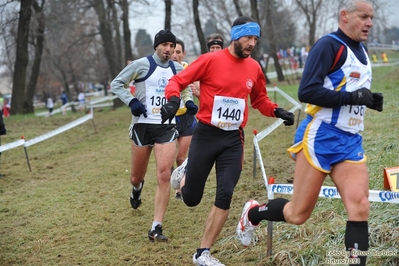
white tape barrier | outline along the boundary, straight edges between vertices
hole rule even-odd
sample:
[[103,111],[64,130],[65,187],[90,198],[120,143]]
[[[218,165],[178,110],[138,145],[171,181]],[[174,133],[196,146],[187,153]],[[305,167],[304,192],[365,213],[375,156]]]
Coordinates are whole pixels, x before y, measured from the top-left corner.
[[[296,73],[301,74],[303,72],[303,68],[299,68],[294,70],[292,69],[283,70],[283,74],[286,76],[287,75],[292,75]],[[277,78],[277,72],[267,72],[267,76],[269,79],[272,78]],[[271,89],[267,89],[269,93],[270,90]]]
[[72,122],[58,128],[57,129],[40,136],[39,136],[28,141],[26,141],[24,146],[27,147],[35,144],[45,140],[59,134],[79,125],[91,119],[93,119],[93,115],[94,114],[90,113]]
[[[284,120],[280,119],[276,121],[271,125],[265,129],[259,132],[258,133],[258,134],[254,136],[254,141],[258,142],[268,135],[284,122]],[[282,95],[283,97],[294,105],[294,107],[289,110],[289,111],[293,113],[294,112],[298,109],[301,109],[301,104],[277,87],[276,86],[273,88],[267,89],[268,93],[270,92],[274,92],[275,91]]]
[[388,63],[374,63],[370,64],[373,66],[371,67],[376,67],[391,66],[397,65],[399,64],[399,60],[394,60]]
[[90,101],[90,104],[92,108],[99,108],[110,107],[114,106],[114,102],[112,102],[116,99],[118,99],[118,96],[116,95],[112,95],[114,96],[106,96],[102,98],[97,99],[94,101]]
[[[93,106],[99,106],[102,104],[97,104],[106,101],[111,101],[118,97],[115,95],[111,97],[103,97],[94,101],[90,104],[91,108],[90,113],[74,121],[52,131],[45,134],[32,139],[26,142],[25,139],[18,140],[10,143],[5,144],[0,146],[0,153],[5,151],[16,147],[21,146],[27,147],[38,143],[52,137],[64,132],[85,122],[93,118]],[[64,107],[70,109],[69,105],[76,104],[73,102],[69,102],[64,105],[54,112],[60,112]],[[39,116],[42,115],[48,115],[48,112],[35,114]],[[106,103],[104,106],[113,106]]]
[[96,104],[106,101],[114,102],[112,101],[115,99],[119,97],[115,95],[111,96],[107,96],[95,99],[95,100],[90,101],[90,104],[93,105],[98,105]]
[[5,144],[0,146],[0,153],[10,149],[15,148],[21,146],[27,147],[35,144],[66,131],[91,119],[93,119],[93,113],[90,113],[76,120],[57,129],[40,136],[27,141],[25,139],[21,139],[10,143]]
[[[369,202],[394,203],[399,203],[399,192],[395,192],[383,190],[382,191],[376,190],[369,190]],[[292,184],[271,184],[268,189],[269,199],[274,199],[274,193],[283,194],[293,194],[294,188]],[[337,199],[341,197],[336,187],[326,186],[322,186],[318,197],[329,198],[335,198]]]
[[[72,102],[72,103],[69,102],[59,108],[55,109],[52,111],[52,115],[57,113],[61,113],[64,109],[67,111],[71,110],[70,104],[71,105],[76,104]],[[35,116],[49,116],[49,111],[43,111],[45,112],[35,113]]]
[[[6,150],[20,146],[24,146],[26,158],[29,168],[30,172],[32,170],[31,169],[28,156],[26,147],[33,145],[40,142],[57,135],[62,133],[87,121],[91,119],[93,119],[93,108],[91,107],[90,113],[76,120],[58,128],[52,131],[27,141],[23,138],[20,140],[5,144],[0,146],[0,153]],[[93,124],[94,126],[94,121]]]
[[[257,158],[261,167],[260,167],[266,188],[267,188],[268,184],[267,177],[263,161],[261,152],[258,144],[261,140],[272,132],[284,122],[284,120],[280,119],[276,121],[268,127],[254,135],[253,141],[256,155]],[[275,85],[274,88],[267,88],[268,92],[273,92],[273,91],[277,92],[283,96],[283,97],[294,105],[295,106],[288,111],[293,112],[294,112],[298,109],[301,109],[302,105],[283,91],[277,87]]]
[[22,139],[9,143],[0,146],[0,153],[4,151],[24,145],[25,141],[25,139]]
[[[113,100],[117,98],[117,97],[118,96],[115,95],[111,96],[107,96],[94,99],[96,100],[88,101],[86,104],[87,107],[94,108],[100,108],[113,106]],[[70,105],[79,106],[79,102],[69,102],[59,108],[55,109],[52,111],[52,115],[63,112],[63,110],[70,111],[71,109]],[[47,111],[43,111],[45,112],[35,113],[35,116],[49,116],[49,112]],[[107,103],[102,103],[105,102]]]
[[115,95],[113,96],[108,96],[97,99],[93,101],[90,101],[92,108],[97,108],[110,107],[114,105],[113,102],[114,98],[115,99],[119,97]]

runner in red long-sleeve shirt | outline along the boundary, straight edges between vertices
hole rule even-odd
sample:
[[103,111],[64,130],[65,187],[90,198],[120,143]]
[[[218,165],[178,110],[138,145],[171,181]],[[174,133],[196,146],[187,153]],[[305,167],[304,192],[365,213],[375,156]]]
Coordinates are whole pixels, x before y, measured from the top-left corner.
[[[248,106],[246,103],[249,95],[252,107],[259,110],[263,115],[267,116],[274,117],[274,111],[277,107],[277,104],[273,102],[267,97],[266,90],[266,81],[263,73],[257,62],[250,58],[245,60],[235,57],[228,48],[222,51],[217,53],[208,53],[201,56],[191,64],[189,69],[176,76],[171,78],[165,92],[168,100],[173,96],[179,97],[182,86],[192,83],[192,80],[199,80],[201,85],[200,104],[199,112],[197,114],[197,119],[205,124],[212,124],[212,118],[215,96],[220,96],[222,101],[228,99],[232,100],[229,111],[233,110],[238,111],[232,102],[242,101],[243,113],[230,113],[225,116],[227,124],[234,123],[235,129],[246,126],[248,114]],[[218,115],[217,121],[222,120],[224,114]],[[216,124],[216,126],[222,128],[224,127]],[[257,41],[253,40],[254,44]],[[246,48],[251,50],[253,48]]]
[[172,173],[171,181],[173,186],[176,190],[180,186],[184,203],[188,206],[195,206],[199,204],[203,195],[205,184],[212,167],[216,162],[216,175],[217,185],[215,202],[208,217],[205,230],[200,247],[193,256],[193,264],[198,265],[224,265],[210,255],[210,249],[221,231],[227,219],[234,189],[239,179],[242,168],[244,143],[244,128],[248,119],[248,95],[250,99],[252,107],[259,110],[265,116],[282,118],[286,125],[293,125],[295,115],[283,109],[269,99],[266,92],[266,84],[265,77],[259,65],[250,55],[260,35],[260,27],[251,17],[239,17],[233,24],[231,31],[231,43],[228,48],[216,53],[208,53],[201,56],[180,73],[172,77],[165,89],[165,96],[169,101],[161,108],[162,122],[171,122],[179,106],[180,91],[196,80],[201,83],[200,106],[197,116],[198,123],[194,131],[189,150],[188,159]]

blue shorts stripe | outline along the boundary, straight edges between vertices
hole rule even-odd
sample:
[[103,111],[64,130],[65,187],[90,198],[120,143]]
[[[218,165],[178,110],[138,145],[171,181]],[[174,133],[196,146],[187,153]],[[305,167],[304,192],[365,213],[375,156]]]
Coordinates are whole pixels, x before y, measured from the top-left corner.
[[328,174],[330,172],[333,165],[342,162],[362,163],[366,161],[366,157],[362,145],[362,136],[359,134],[354,134],[343,131],[333,126],[318,120],[313,119],[309,115],[301,124],[298,128],[295,137],[295,144],[288,149],[289,152],[292,158],[295,159],[295,154],[303,149],[305,156],[310,164],[318,170]]

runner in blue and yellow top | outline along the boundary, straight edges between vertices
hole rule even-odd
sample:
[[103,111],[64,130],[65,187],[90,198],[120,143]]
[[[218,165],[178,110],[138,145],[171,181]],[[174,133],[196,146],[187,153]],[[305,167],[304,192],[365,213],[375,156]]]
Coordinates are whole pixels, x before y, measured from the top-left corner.
[[342,0],[338,10],[339,19],[338,30],[319,39],[310,50],[299,86],[298,97],[301,102],[307,103],[305,111],[307,116],[297,129],[293,146],[289,148],[290,155],[296,160],[292,200],[277,198],[261,205],[253,199],[245,204],[237,229],[237,235],[244,245],[249,245],[255,228],[262,220],[279,221],[300,225],[310,217],[317,202],[320,190],[327,175],[332,179],[338,190],[347,213],[347,218],[344,243],[349,257],[346,259],[350,265],[366,265],[366,255],[354,256],[358,252],[366,254],[369,246],[368,221],[370,206],[368,198],[369,190],[369,179],[361,132],[364,128],[364,118],[369,109],[381,112],[383,108],[383,97],[381,93],[371,92],[372,82],[372,70],[367,51],[362,42],[366,42],[371,31],[374,9],[370,0]]

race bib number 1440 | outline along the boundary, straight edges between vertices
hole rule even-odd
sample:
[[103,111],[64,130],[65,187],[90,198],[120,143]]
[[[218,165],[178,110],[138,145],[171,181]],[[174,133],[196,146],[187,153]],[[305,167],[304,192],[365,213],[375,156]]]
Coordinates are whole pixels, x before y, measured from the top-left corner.
[[214,101],[212,113],[211,124],[221,129],[228,131],[233,130],[237,130],[241,125],[244,119],[245,103],[244,99],[222,96],[215,96]]

